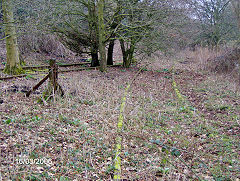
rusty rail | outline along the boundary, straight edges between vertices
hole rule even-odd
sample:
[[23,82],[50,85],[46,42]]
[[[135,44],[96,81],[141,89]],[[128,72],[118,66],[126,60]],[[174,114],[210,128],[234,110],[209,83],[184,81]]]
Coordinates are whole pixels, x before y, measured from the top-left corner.
[[[47,69],[51,66],[47,65],[40,65],[36,66],[23,66],[22,69],[26,70],[31,69],[29,70],[34,69]],[[59,67],[64,67],[79,66],[86,65],[90,65],[91,63],[86,62],[82,62],[80,63],[66,64],[59,64],[57,63]],[[5,68],[0,68],[0,71],[3,71],[4,69]]]
[[[59,70],[58,73],[64,73],[77,71],[92,70],[92,69],[95,70],[99,68],[96,67],[84,67],[76,69],[63,70]],[[25,77],[29,75],[38,75],[38,73],[34,74],[26,74],[16,75],[4,77],[0,77],[0,80],[7,80],[15,78],[20,78]],[[110,65],[112,66],[108,66],[111,67],[119,67],[122,65]],[[48,73],[44,74],[47,75],[47,74]]]

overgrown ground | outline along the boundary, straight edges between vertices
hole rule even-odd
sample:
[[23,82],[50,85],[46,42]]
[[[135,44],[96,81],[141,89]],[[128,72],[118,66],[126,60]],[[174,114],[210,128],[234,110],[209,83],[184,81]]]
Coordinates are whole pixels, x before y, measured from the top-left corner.
[[[240,95],[235,82],[224,77],[207,72],[199,71],[196,57],[191,55],[190,59],[181,55],[175,59],[177,70],[171,71],[173,60],[164,59],[158,60],[140,73],[132,85],[127,97],[127,101],[124,113],[124,123],[121,135],[123,139],[121,156],[122,179],[132,180],[240,180],[240,165],[239,161],[240,149],[239,145],[240,133]],[[115,141],[117,134],[117,126],[121,100],[128,82],[134,77],[138,69],[135,67],[130,69],[118,68],[109,68],[108,73],[102,73],[96,70],[68,73],[59,76],[59,81],[65,92],[65,97],[56,99],[50,104],[41,104],[36,102],[42,94],[34,94],[29,98],[25,98],[24,90],[36,84],[42,77],[30,77],[0,82],[1,91],[0,96],[4,102],[0,106],[1,118],[0,131],[1,177],[6,180],[112,180],[114,171]],[[20,163],[18,158],[25,158],[25,162],[31,159],[45,159],[49,161],[43,164]],[[173,87],[173,77],[184,100],[179,99],[179,95]],[[37,93],[43,92],[43,85]]]

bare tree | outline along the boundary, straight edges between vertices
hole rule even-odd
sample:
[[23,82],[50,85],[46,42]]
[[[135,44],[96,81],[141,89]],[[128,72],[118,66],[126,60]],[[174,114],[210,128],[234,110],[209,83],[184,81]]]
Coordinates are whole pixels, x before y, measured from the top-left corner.
[[225,41],[224,40],[231,36],[231,34],[234,30],[234,24],[232,20],[231,22],[232,13],[229,8],[230,0],[190,0],[192,1],[188,1],[188,3],[192,8],[192,16],[201,23],[201,27],[199,35],[198,40],[201,44],[209,45],[212,47],[216,46],[220,43]]

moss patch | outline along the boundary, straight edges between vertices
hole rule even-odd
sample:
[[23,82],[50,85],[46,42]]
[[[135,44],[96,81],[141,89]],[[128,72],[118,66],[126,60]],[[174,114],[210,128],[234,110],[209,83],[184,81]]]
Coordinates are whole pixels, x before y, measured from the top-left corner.
[[15,75],[24,74],[25,72],[20,65],[12,67],[9,66],[11,65],[6,65],[6,66],[3,72],[10,75]]

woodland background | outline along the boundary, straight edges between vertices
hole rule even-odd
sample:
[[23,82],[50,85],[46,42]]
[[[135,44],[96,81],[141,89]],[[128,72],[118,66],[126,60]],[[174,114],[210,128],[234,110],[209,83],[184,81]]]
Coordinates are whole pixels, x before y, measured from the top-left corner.
[[[239,148],[240,123],[240,50],[239,46],[240,30],[240,2],[235,0],[64,0],[1,0],[0,29],[0,57],[0,134],[0,180],[152,180],[240,180]],[[52,59],[56,60],[60,71],[72,71],[67,73],[59,73],[58,82],[64,92],[64,96],[56,95],[54,91],[49,91],[51,84],[46,82],[28,98],[26,94],[49,72],[48,68],[28,68],[32,66],[47,66]],[[50,159],[52,164],[29,164],[29,159]],[[75,63],[89,63],[72,70],[60,66]],[[23,159],[21,165],[17,160]]]

